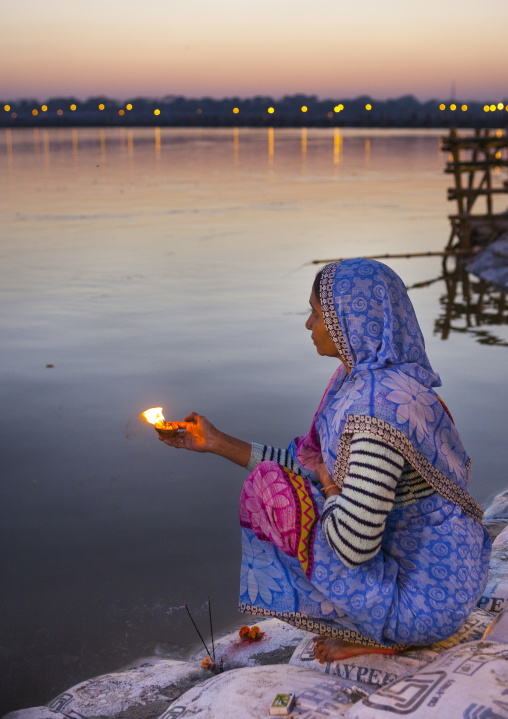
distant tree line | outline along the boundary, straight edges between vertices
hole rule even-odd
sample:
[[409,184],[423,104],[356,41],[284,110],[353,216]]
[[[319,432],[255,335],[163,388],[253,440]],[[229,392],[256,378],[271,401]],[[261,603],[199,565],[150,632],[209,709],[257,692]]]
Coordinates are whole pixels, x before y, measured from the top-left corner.
[[0,103],[0,127],[114,126],[184,126],[217,127],[229,126],[320,127],[335,126],[366,127],[425,128],[454,126],[461,127],[505,127],[508,123],[507,101],[490,104],[472,102],[464,103],[454,100],[420,102],[411,95],[383,101],[375,100],[368,96],[338,100],[329,99],[321,100],[314,95],[297,94],[277,100],[267,95],[241,99],[237,97],[217,99],[207,97],[198,99],[170,95],[158,100],[139,97],[134,97],[123,102],[102,96],[94,97],[81,101],[73,97],[52,98],[42,103],[36,99],[5,100]]

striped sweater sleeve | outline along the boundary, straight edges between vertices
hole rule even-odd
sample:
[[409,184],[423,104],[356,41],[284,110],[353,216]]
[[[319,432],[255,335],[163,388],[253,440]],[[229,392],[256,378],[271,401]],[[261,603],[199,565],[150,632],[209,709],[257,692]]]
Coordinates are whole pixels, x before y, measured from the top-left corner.
[[251,457],[245,468],[251,473],[259,463],[263,461],[273,461],[282,466],[287,468],[295,474],[301,474],[299,464],[293,458],[287,449],[280,449],[260,444],[252,443]]
[[397,483],[401,475],[404,464],[404,458],[380,439],[367,433],[354,433],[351,441],[348,474],[344,481],[341,494],[330,497],[326,500],[321,520],[324,533],[330,546],[345,565],[352,568],[361,564],[375,556],[380,548],[387,516],[393,506]]

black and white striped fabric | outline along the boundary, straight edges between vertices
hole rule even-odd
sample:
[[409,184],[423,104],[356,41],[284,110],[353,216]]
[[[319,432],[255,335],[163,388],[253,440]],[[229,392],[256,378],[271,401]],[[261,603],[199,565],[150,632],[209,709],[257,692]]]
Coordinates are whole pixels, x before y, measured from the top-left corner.
[[[396,451],[379,438],[368,433],[355,433],[351,440],[348,474],[344,481],[340,495],[330,496],[325,502],[321,522],[324,533],[331,548],[346,566],[355,567],[375,556],[380,549],[387,516],[392,509],[406,506],[434,493],[433,487]],[[258,444],[252,444],[251,458],[246,468],[251,472],[261,461],[272,461],[302,475],[299,465],[286,450]]]
[[343,484],[341,494],[327,498],[321,521],[323,530],[330,546],[347,567],[353,567],[361,564],[377,554],[380,548],[387,516],[394,506],[397,485],[404,467],[404,458],[380,439],[367,433],[357,433],[352,436],[350,450],[348,474]]
[[252,443],[251,456],[246,468],[251,473],[259,463],[263,461],[273,461],[282,466],[287,468],[295,474],[302,474],[299,464],[293,458],[290,454],[287,449],[280,449],[260,444]]
[[399,509],[426,497],[434,493],[434,489],[410,464],[406,462],[397,486],[394,503],[394,508]]

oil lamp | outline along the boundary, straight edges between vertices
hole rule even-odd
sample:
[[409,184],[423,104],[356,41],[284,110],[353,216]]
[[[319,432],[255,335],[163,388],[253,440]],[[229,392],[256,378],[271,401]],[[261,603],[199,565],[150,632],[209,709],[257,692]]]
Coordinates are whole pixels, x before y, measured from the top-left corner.
[[174,423],[166,422],[162,411],[162,407],[148,409],[139,416],[144,418],[148,423],[152,424],[161,437],[166,438],[176,436],[178,433],[178,428]]

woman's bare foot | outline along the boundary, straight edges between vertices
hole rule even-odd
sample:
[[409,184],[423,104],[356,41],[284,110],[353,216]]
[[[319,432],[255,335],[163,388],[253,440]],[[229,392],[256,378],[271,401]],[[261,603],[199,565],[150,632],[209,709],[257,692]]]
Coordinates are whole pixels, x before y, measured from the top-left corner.
[[349,643],[337,638],[329,638],[319,637],[314,640],[314,653],[316,658],[322,664],[336,660],[348,658],[354,656],[373,653],[378,654],[398,654],[398,650],[379,648]]

